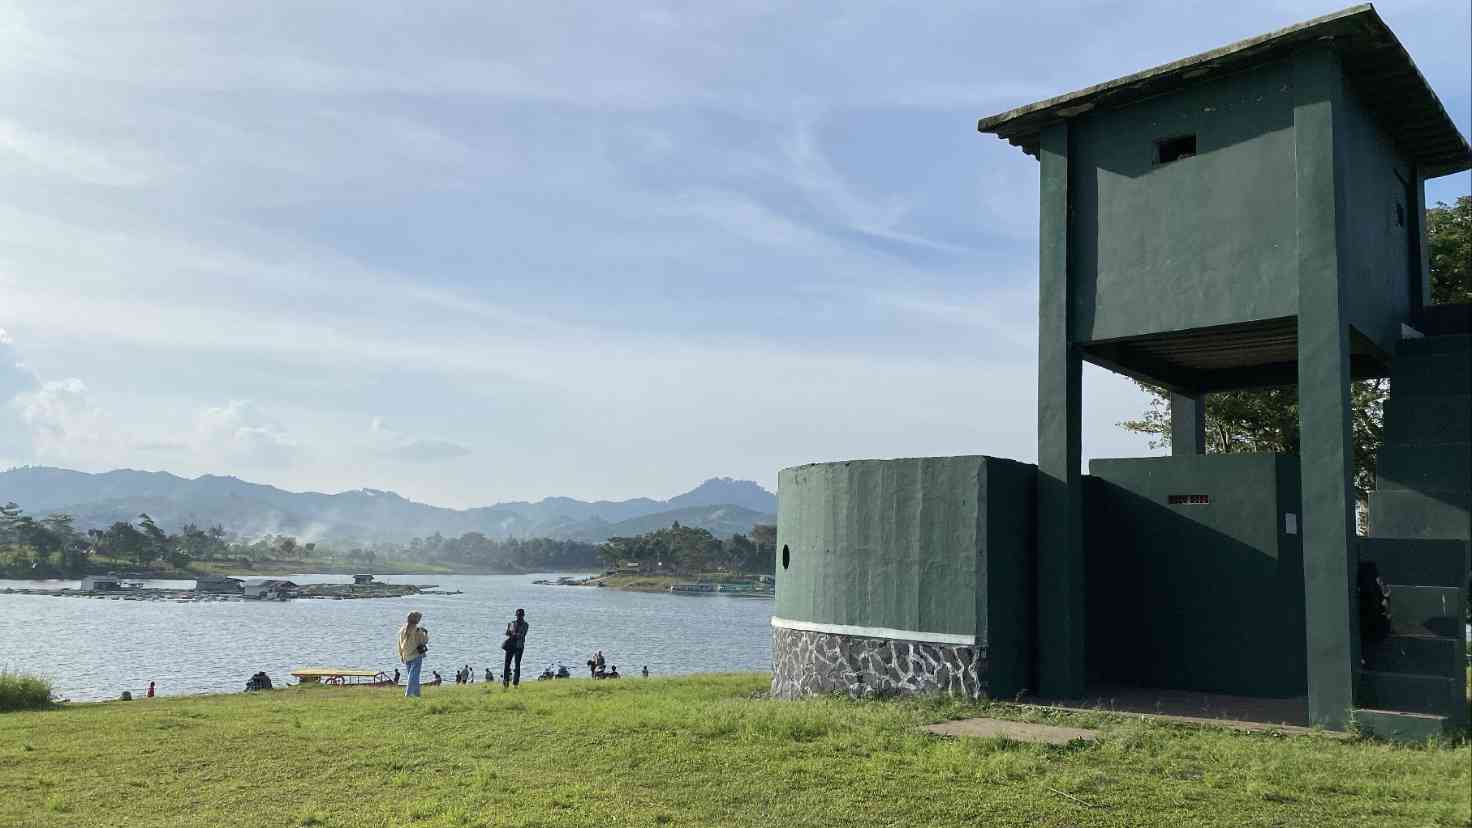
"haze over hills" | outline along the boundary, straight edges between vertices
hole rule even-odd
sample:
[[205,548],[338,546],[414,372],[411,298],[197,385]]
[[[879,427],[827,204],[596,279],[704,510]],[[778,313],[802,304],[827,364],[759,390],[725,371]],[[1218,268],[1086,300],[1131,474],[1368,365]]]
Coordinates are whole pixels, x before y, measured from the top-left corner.
[[668,527],[674,521],[707,529],[720,537],[747,531],[756,523],[775,523],[776,497],[754,482],[712,477],[692,490],[666,500],[645,498],[590,502],[555,496],[534,502],[511,502],[460,510],[416,502],[389,491],[362,489],[338,493],[292,492],[231,477],[206,475],[191,480],[165,472],[118,470],[95,474],[50,467],[23,467],[0,472],[0,503],[12,501],[34,517],[62,511],[72,515],[79,529],[100,528],[147,513],[169,532],[185,524],[218,525],[246,539],[270,533],[291,535],[306,541],[400,542],[437,532],[449,536],[478,531],[492,538],[547,537],[596,541]]

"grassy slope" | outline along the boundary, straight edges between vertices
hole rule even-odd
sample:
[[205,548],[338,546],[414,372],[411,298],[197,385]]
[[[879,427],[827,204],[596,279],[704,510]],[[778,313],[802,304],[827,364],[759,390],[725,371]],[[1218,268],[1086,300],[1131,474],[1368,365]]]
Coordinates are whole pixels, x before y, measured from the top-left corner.
[[[916,732],[918,724],[980,712],[957,701],[861,702],[827,698],[794,703],[751,698],[766,686],[765,676],[739,675],[646,680],[533,682],[514,692],[487,685],[435,688],[415,703],[390,690],[315,688],[259,694],[80,705],[57,711],[0,715],[0,825],[76,826],[109,825],[851,824],[1269,824],[1466,825],[1472,756],[1467,745],[1417,747],[1179,728],[1099,715],[1054,717],[1051,721],[1104,727],[1105,737],[1093,746],[1060,748],[980,740],[943,740]],[[996,704],[990,714],[1040,720],[1038,711]]]

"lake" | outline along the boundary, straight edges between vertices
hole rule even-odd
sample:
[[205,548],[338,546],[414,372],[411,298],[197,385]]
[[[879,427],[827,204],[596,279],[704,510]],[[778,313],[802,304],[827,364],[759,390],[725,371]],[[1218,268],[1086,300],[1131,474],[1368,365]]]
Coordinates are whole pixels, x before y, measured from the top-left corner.
[[[480,678],[488,666],[501,674],[501,634],[517,607],[524,607],[531,626],[522,667],[522,681],[534,680],[544,666],[561,661],[578,677],[587,678],[585,662],[597,649],[627,677],[635,678],[644,664],[656,675],[719,671],[769,671],[771,600],[534,585],[531,581],[567,573],[515,575],[406,575],[377,577],[388,583],[434,584],[460,595],[418,595],[391,599],[195,602],[107,600],[0,594],[0,628],[9,631],[0,668],[42,675],[52,680],[59,695],[75,701],[115,699],[126,689],[138,696],[152,679],[161,695],[241,691],[251,674],[264,669],[278,685],[297,667],[322,666],[392,671],[397,665],[396,634],[409,610],[421,610],[432,638],[423,678],[436,669],[450,682],[456,669],[468,663]],[[0,587],[76,588],[76,581],[0,581]],[[348,582],[344,575],[281,575],[299,584]],[[191,589],[193,581],[144,581],[148,587]]]

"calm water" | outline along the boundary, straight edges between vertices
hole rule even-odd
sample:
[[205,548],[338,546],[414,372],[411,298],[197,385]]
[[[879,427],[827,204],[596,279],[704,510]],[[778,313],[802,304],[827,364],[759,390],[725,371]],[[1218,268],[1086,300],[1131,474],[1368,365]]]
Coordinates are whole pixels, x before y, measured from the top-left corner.
[[[396,667],[395,634],[409,610],[423,611],[432,640],[423,676],[436,669],[450,682],[456,669],[468,662],[482,678],[487,665],[501,673],[500,636],[516,607],[525,607],[531,627],[523,663],[523,680],[534,679],[544,665],[561,661],[578,676],[586,676],[585,662],[597,648],[628,677],[647,664],[654,674],[770,670],[770,600],[622,592],[608,589],[537,586],[531,581],[548,575],[403,575],[378,578],[391,583],[434,583],[444,590],[463,590],[463,595],[422,595],[388,599],[181,603],[0,595],[0,628],[8,632],[0,667],[48,676],[62,696],[77,701],[116,698],[125,688],[137,695],[154,679],[161,695],[240,691],[251,674],[264,669],[279,684],[295,667],[324,666],[392,671]],[[76,581],[0,581],[0,587],[75,588]],[[343,575],[284,575],[297,583],[346,582]],[[193,582],[149,581],[148,586],[192,589]]]

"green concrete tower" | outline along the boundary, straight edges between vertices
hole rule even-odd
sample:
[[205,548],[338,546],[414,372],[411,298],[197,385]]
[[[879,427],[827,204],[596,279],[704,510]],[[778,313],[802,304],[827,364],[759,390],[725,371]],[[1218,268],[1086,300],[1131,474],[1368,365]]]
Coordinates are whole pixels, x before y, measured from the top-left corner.
[[1204,393],[1276,385],[1298,385],[1301,422],[1300,516],[1293,515],[1295,536],[1301,525],[1304,662],[1311,719],[1330,727],[1343,727],[1353,709],[1359,660],[1355,582],[1357,569],[1349,383],[1356,378],[1388,376],[1406,327],[1419,324],[1429,300],[1424,249],[1424,181],[1472,167],[1468,144],[1394,35],[1370,5],[1362,5],[1186,59],[980,120],[979,129],[1015,144],[1040,161],[1040,272],[1036,620],[1038,685],[1043,696],[1079,697],[1087,683],[1086,580],[1090,551],[1080,453],[1080,371],[1084,360],[1170,390],[1176,454],[1200,454]]

